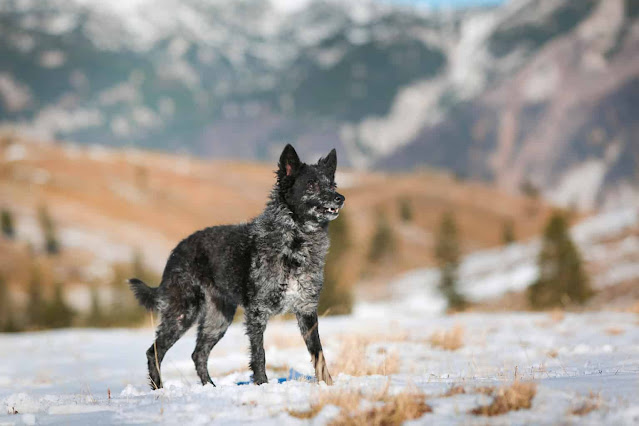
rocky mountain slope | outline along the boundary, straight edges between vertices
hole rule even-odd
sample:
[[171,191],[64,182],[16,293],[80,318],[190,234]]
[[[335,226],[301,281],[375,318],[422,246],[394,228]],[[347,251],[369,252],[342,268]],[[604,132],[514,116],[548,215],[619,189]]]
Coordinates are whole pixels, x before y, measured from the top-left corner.
[[273,159],[283,142],[293,142],[304,155],[317,155],[336,145],[351,166],[403,169],[427,165],[452,169],[457,175],[494,180],[510,190],[530,181],[558,202],[589,208],[596,205],[626,203],[636,199],[636,121],[632,112],[637,104],[638,49],[637,8],[631,0],[516,0],[497,8],[431,11],[370,0],[340,1],[177,0],[110,2],[94,0],[5,0],[0,9],[0,121],[36,136],[120,146],[150,147],[203,155],[253,159]]

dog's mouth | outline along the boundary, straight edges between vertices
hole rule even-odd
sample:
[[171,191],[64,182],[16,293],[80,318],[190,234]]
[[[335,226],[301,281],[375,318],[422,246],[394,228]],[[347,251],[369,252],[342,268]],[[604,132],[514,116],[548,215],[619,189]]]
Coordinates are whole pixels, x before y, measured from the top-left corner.
[[339,213],[340,208],[334,207],[336,208],[330,207],[325,207],[324,209],[324,213],[330,214],[333,215],[338,215]]

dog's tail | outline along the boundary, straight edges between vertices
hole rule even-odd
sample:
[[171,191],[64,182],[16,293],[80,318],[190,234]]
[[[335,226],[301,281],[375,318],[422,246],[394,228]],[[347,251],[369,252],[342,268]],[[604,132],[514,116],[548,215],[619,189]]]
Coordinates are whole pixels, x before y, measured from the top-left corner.
[[131,288],[136,298],[140,304],[148,310],[152,311],[157,310],[157,288],[150,287],[142,281],[136,278],[132,278],[128,280],[128,281]]

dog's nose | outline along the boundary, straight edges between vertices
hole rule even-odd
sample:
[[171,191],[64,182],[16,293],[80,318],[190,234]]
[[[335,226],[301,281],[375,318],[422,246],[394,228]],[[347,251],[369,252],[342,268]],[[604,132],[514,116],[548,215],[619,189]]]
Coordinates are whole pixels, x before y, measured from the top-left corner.
[[335,197],[334,201],[339,204],[342,205],[344,203],[345,199],[345,197],[344,196],[340,194],[336,194]]

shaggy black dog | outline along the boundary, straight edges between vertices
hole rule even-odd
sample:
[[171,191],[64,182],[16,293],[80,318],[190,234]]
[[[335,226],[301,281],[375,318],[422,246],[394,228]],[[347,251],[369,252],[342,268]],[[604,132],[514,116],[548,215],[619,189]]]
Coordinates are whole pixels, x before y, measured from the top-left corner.
[[332,385],[332,379],[327,368],[318,331],[317,306],[322,285],[325,259],[329,245],[328,223],[337,218],[346,198],[337,192],[334,180],[337,160],[334,149],[316,164],[310,165],[301,162],[293,147],[287,144],[280,157],[276,183],[263,213],[248,223],[213,227],[198,231],[181,241],[169,256],[159,288],[152,288],[135,278],[129,281],[135,296],[145,308],[159,312],[162,320],[156,331],[156,340],[146,352],[151,385],[154,389],[162,387],[160,365],[166,353],[197,320],[198,326],[197,342],[192,357],[202,384],[213,383],[208,372],[207,363],[211,350],[223,336],[232,321],[238,304],[244,307],[246,332],[249,337],[253,380],[258,385],[267,382],[263,336],[268,319],[274,315],[285,312],[294,312],[314,366],[317,379]]

